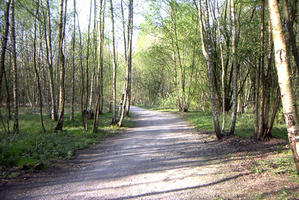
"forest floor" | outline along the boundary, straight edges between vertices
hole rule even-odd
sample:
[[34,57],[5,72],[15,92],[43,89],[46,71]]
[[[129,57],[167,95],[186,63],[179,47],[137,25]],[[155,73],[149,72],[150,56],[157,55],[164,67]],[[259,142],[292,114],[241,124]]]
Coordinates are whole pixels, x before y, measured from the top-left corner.
[[272,139],[268,142],[255,142],[249,139],[241,139],[237,137],[228,137],[217,141],[213,134],[205,132],[199,132],[179,115],[149,110],[133,107],[135,126],[114,137],[106,138],[101,142],[88,149],[79,151],[73,160],[57,162],[53,167],[38,173],[16,178],[0,189],[0,199],[219,199],[298,199],[299,189],[298,175],[297,177],[291,168],[290,154],[286,140],[282,139]]

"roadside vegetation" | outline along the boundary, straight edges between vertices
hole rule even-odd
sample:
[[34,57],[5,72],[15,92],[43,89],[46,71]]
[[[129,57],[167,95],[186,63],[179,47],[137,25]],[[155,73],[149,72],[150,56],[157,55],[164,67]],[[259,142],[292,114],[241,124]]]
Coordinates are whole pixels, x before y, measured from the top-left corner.
[[[178,112],[176,108],[169,107],[147,106],[141,106],[141,107],[153,110],[165,112],[171,112],[179,114],[188,119],[197,130],[201,132],[208,132],[212,133],[214,130],[213,122],[212,113],[208,111],[194,111],[192,110],[188,112]],[[238,120],[236,126],[236,136],[243,138],[249,138],[253,136],[254,130],[254,126],[251,125],[254,124],[254,114],[247,112],[249,113],[242,114],[238,116]],[[281,138],[287,140],[288,138],[287,131],[285,126],[285,122],[283,120],[283,114],[279,113],[277,118],[273,127],[272,134],[273,137]],[[226,121],[226,130],[229,126],[229,118]],[[220,120],[222,117],[220,114]],[[221,119],[220,121],[221,125],[222,123]]]
[[[83,130],[81,113],[77,112],[76,111],[74,120],[69,120],[69,116],[68,113],[65,117],[64,127],[63,131],[56,131],[53,129],[55,122],[50,119],[49,117],[45,116],[45,127],[47,131],[43,133],[39,120],[39,113],[34,111],[32,108],[21,108],[19,117],[20,129],[19,134],[4,134],[0,135],[0,178],[6,178],[18,176],[21,170],[30,170],[28,171],[39,170],[48,167],[53,161],[60,160],[71,159],[77,150],[88,148],[90,145],[95,144],[102,140],[104,137],[113,136],[132,124],[129,122],[129,118],[125,119],[123,127],[111,124],[112,113],[107,112],[100,115],[99,131],[94,134],[92,130],[86,131]],[[88,125],[92,127],[93,119],[88,120]]]

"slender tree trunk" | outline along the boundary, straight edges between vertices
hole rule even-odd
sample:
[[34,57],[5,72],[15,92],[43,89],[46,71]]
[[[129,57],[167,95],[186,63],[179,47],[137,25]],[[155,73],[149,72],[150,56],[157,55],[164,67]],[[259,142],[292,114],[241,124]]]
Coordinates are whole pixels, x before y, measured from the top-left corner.
[[206,8],[205,9],[206,27],[207,31],[206,35],[207,39],[207,43],[205,42],[204,27],[203,28],[202,11],[201,0],[198,0],[199,9],[198,10],[200,28],[201,40],[203,53],[206,59],[208,70],[209,77],[210,81],[210,95],[212,108],[214,125],[215,132],[216,136],[218,139],[222,138],[221,130],[219,124],[218,102],[218,100],[217,102],[215,83],[216,84],[215,76],[213,68],[212,53],[212,51],[209,26],[209,14],[207,5],[208,5],[206,0],[205,1]]
[[264,16],[265,0],[262,0],[261,3],[261,31],[260,50],[260,71],[260,82],[261,86],[260,97],[259,119],[259,127],[258,132],[257,139],[261,140],[263,138],[264,130],[264,121],[265,121],[264,117],[265,99],[265,78],[264,59],[264,34],[265,36],[264,31],[265,27],[264,22]]
[[[47,8],[47,16],[48,20],[46,20],[46,16],[44,13],[44,23],[45,28],[44,32],[46,44],[47,59],[49,71],[50,88],[51,106],[51,119],[57,121],[58,118],[57,111],[56,99],[54,82],[53,61],[52,41],[51,21],[51,14],[49,0],[46,0]],[[48,38],[47,36],[46,25],[47,23],[48,25]]]
[[[222,126],[221,131],[223,135],[225,133],[226,117],[226,94],[225,85],[226,71],[226,67],[224,61],[223,44],[221,33],[220,24],[220,19],[217,20],[218,32],[218,36],[220,41],[219,42],[220,51],[221,61],[221,67],[222,71],[221,76],[222,92],[221,90],[222,96]],[[225,10],[227,6],[227,0],[226,2]],[[217,4],[218,6],[218,2],[217,0]],[[226,26],[225,24],[224,26]],[[226,10],[225,11],[226,13]]]
[[128,54],[127,67],[127,71],[126,80],[125,80],[127,83],[124,95],[124,98],[121,110],[120,118],[119,119],[118,126],[122,126],[127,102],[127,99],[129,95],[130,81],[130,76],[132,68],[132,45],[133,27],[133,0],[129,0],[129,10],[128,29]]
[[[86,91],[85,110],[87,111],[89,107],[88,102],[89,104],[89,64],[90,48],[90,29],[91,23],[92,7],[92,0],[90,0],[90,11],[89,15],[88,30],[87,43],[86,60]],[[87,132],[88,126],[87,121],[88,121],[86,118],[86,123],[85,127]]]
[[[188,89],[187,102],[186,107],[188,112],[190,106],[191,100],[191,90],[193,79],[195,64],[195,56],[196,44],[194,44],[192,58],[191,72],[189,85]],[[197,31],[196,32],[197,34]]]
[[5,18],[5,26],[3,35],[1,39],[1,50],[0,67],[0,104],[2,101],[2,95],[3,97],[2,90],[2,86],[3,80],[2,82],[3,76],[3,75],[5,72],[5,58],[7,45],[9,30],[9,12],[11,1],[12,0],[9,0],[6,4],[6,8],[4,16]]
[[111,11],[111,15],[112,31],[112,36],[113,54],[113,62],[114,60],[113,69],[113,98],[112,115],[112,124],[115,124],[117,122],[116,115],[116,92],[117,86],[116,82],[117,78],[116,80],[117,62],[116,52],[115,43],[115,38],[114,21],[114,17],[113,4],[112,0],[110,0],[110,2],[111,8],[110,6]]
[[[6,89],[6,95],[7,93],[6,102],[6,107],[8,111],[7,128],[8,135],[10,132],[10,120],[12,119],[11,112],[11,95],[10,91],[9,82],[6,71],[4,69],[4,77]],[[9,57],[10,68],[9,66],[10,69],[12,65],[12,57],[10,52]]]
[[255,102],[254,106],[255,120],[255,129],[254,138],[257,138],[258,133],[259,129],[259,98],[260,100],[259,96],[260,80],[260,65],[258,65],[256,70],[255,79],[255,90],[254,88],[255,94]]
[[64,16],[66,16],[67,0],[65,0],[65,11],[64,8],[64,0],[61,0],[60,3],[60,18],[58,27],[59,45],[59,53],[60,73],[60,77],[59,96],[59,117],[55,130],[62,130],[64,121],[64,117],[65,97],[65,60],[63,48],[64,41],[65,37],[64,38],[65,30],[64,32],[65,27],[64,20]]
[[74,120],[74,116],[75,98],[75,77],[76,65],[75,61],[76,49],[76,0],[74,0],[73,3],[74,8],[73,15],[73,27],[72,50],[72,78],[71,76],[72,82],[72,88],[71,105],[71,111],[70,120]]
[[100,111],[101,109],[101,105],[102,97],[101,86],[102,82],[103,82],[101,73],[103,66],[104,63],[103,58],[103,54],[104,48],[103,50],[104,44],[104,26],[105,8],[105,0],[100,0],[99,20],[99,36],[100,34],[99,41],[99,46],[100,46],[99,50],[100,50],[99,54],[98,73],[99,71],[98,77],[98,81],[97,85],[98,87],[98,91],[96,105],[94,120],[93,128],[93,132],[96,133],[98,128]]
[[[124,48],[125,60],[126,64],[128,62],[128,58],[127,51],[128,51],[127,46],[126,29],[125,27],[126,27],[125,19],[124,14],[123,0],[121,0],[121,9],[123,32],[123,38]],[[123,89],[122,97],[120,103],[118,114],[118,115],[119,120],[122,112],[122,108],[124,103],[124,99],[125,93],[127,86],[127,81],[125,81]],[[127,75],[127,72],[126,73]]]
[[[101,38],[102,44],[102,52],[101,50],[102,64],[100,66],[100,76],[99,76],[101,80],[100,85],[100,101],[99,114],[102,114],[103,110],[104,100],[103,96],[104,98],[104,57],[103,59],[104,53],[104,44],[105,36],[104,32],[105,28],[105,18],[103,13],[102,20],[102,27],[101,34],[102,40]],[[106,5],[105,7],[106,1],[104,1],[103,12],[104,14],[105,12],[105,11]]]
[[[34,34],[33,49],[33,60],[34,70],[36,75],[38,92],[39,99],[40,115],[40,120],[43,132],[46,132],[43,119],[43,104],[42,95],[40,79],[40,75],[37,67],[36,54],[36,48],[37,30],[37,25],[39,10],[39,4],[40,4],[39,0],[37,1],[35,17],[34,28]],[[34,1],[33,2],[34,4]]]
[[268,44],[267,67],[267,72],[265,78],[265,102],[264,121],[264,138],[268,138],[269,137],[265,135],[267,134],[269,127],[269,117],[271,101],[270,100],[271,95],[270,94],[271,85],[273,84],[272,75],[272,65],[273,55],[273,47],[272,32],[271,21],[269,18],[268,23],[268,31],[269,35],[268,40]]
[[292,150],[298,174],[299,174],[299,117],[296,103],[293,90],[291,79],[290,67],[288,61],[288,56],[285,37],[283,31],[279,9],[278,2],[277,0],[271,0],[273,1],[268,1],[271,21],[272,26],[273,30],[272,30],[275,53],[275,62],[278,74],[279,87],[280,87],[282,102],[284,114],[286,121],[286,125],[289,139],[290,147]]
[[178,41],[177,31],[176,6],[174,2],[170,2],[171,12],[171,18],[173,25],[173,30],[174,34],[173,45],[175,47],[174,51],[177,55],[179,66],[179,67],[181,74],[181,82],[180,80],[182,92],[181,106],[179,107],[180,111],[184,112],[186,108],[185,88],[185,72],[184,68],[185,68],[182,63],[182,60],[179,46]]
[[96,67],[98,66],[97,45],[97,15],[96,17],[97,11],[97,7],[96,0],[94,0],[94,19],[93,36],[93,49],[94,53],[93,60],[93,72],[91,80],[90,92],[89,103],[90,109],[94,108],[93,107],[94,100],[94,96],[96,73]]
[[295,64],[297,68],[297,74],[299,77],[299,55],[297,47],[296,38],[296,33],[295,35],[293,26],[296,18],[297,6],[296,4],[297,0],[291,0],[292,3],[291,8],[291,13],[289,13],[288,6],[288,0],[284,0],[284,10],[286,18],[286,25],[289,35],[288,39],[291,46],[291,50],[295,61]]
[[82,119],[83,129],[86,130],[85,127],[86,121],[85,123],[84,104],[84,99],[85,89],[84,82],[85,84],[84,74],[83,57],[83,53],[82,36],[80,27],[79,18],[76,12],[78,22],[79,40],[80,50],[79,48],[80,62],[81,80],[81,91],[80,104],[80,108]]
[[237,42],[236,23],[235,8],[234,4],[234,0],[231,0],[231,10],[232,30],[232,44],[233,64],[233,87],[232,106],[232,110],[231,121],[230,125],[229,132],[230,135],[234,135],[237,117],[238,97],[238,76],[237,49]]
[[174,83],[176,91],[177,100],[177,104],[180,111],[182,107],[182,106],[180,98],[178,83],[177,72],[177,60],[175,51],[173,39],[172,42],[173,55],[174,67]]
[[11,0],[11,41],[12,47],[13,61],[13,65],[12,70],[13,68],[13,116],[14,124],[13,129],[14,133],[19,133],[19,127],[18,108],[18,102],[19,104],[18,97],[18,72],[16,54],[16,45],[15,26],[15,1],[13,0]]
[[125,60],[127,63],[127,49],[126,34],[125,22],[124,11],[123,4],[123,0],[121,0],[121,14],[122,18],[123,34],[124,46],[125,56]]
[[277,113],[281,105],[281,97],[280,93],[279,86],[277,86],[277,96],[276,103],[275,101],[274,107],[270,121],[270,122],[263,136],[264,138],[262,139],[266,140],[270,140],[269,139],[271,135],[272,130],[276,116]]

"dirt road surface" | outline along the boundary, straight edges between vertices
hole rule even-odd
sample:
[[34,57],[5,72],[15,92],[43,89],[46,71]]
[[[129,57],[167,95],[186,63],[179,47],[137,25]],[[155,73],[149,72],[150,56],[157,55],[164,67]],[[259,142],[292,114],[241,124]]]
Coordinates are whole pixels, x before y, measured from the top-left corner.
[[224,168],[225,161],[224,154],[213,149],[208,139],[212,135],[204,134],[198,134],[187,122],[176,115],[133,107],[132,111],[136,117],[136,126],[114,137],[106,138],[101,143],[79,153],[76,159],[67,162],[67,168],[54,170],[30,178],[21,182],[6,186],[0,194],[0,199],[36,199],[47,200],[70,199],[74,200],[119,199],[248,199],[254,194],[250,193],[255,185],[243,187],[251,174],[250,170],[233,169],[227,166]]

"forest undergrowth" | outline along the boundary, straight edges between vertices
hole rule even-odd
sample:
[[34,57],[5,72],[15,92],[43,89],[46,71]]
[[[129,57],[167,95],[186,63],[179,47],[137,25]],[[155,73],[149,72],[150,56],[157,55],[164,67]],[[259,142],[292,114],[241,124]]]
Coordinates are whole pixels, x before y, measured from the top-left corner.
[[[65,114],[65,125],[63,131],[54,131],[53,127],[56,122],[51,120],[48,116],[44,115],[46,130],[46,132],[43,132],[39,121],[39,113],[33,108],[25,108],[23,107],[20,112],[20,122],[21,128],[19,134],[7,133],[7,125],[5,124],[6,128],[6,133],[1,135],[0,136],[0,179],[5,179],[14,178],[24,173],[43,169],[49,167],[54,162],[58,160],[64,160],[71,159],[77,150],[89,148],[88,147],[101,141],[104,137],[113,136],[119,133],[127,127],[132,125],[128,118],[125,119],[124,127],[119,127],[115,125],[111,125],[111,121],[112,113],[106,112],[100,115],[100,124],[98,133],[93,133],[91,129],[93,123],[93,119],[88,120],[89,131],[83,131],[81,112],[75,112],[75,120],[70,120],[69,114]],[[3,122],[7,124],[7,119],[3,118]],[[4,132],[3,125],[1,132]],[[9,127],[13,127],[11,123]]]

